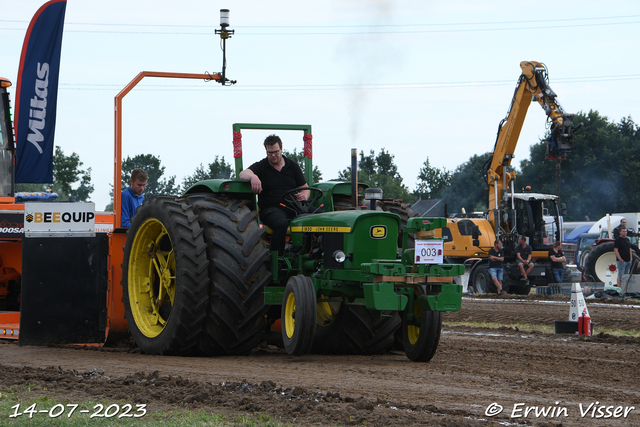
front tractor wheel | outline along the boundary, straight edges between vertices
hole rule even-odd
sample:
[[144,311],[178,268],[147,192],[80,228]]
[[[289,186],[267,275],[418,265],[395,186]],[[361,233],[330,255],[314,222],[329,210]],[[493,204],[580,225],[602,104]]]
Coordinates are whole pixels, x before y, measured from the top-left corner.
[[306,276],[298,275],[290,278],[286,286],[283,300],[281,316],[282,320],[282,335],[286,351],[290,354],[299,356],[309,352],[313,343],[316,327],[317,308],[315,290],[312,280]]
[[[418,213],[413,211],[410,204],[403,203],[402,199],[393,199],[385,198],[377,202],[377,210],[394,213],[400,216],[401,222],[398,237],[398,247],[402,249],[403,239],[403,231],[409,219],[418,216]],[[409,234],[408,239],[408,248],[415,248],[415,234]]]
[[405,308],[403,323],[404,349],[407,356],[410,360],[418,362],[429,362],[434,356],[438,346],[441,333],[442,321],[442,313],[437,311],[425,311],[421,310],[417,297],[423,293],[419,290],[415,297],[413,305],[413,320],[408,320],[408,316],[410,307]]
[[206,312],[208,288],[206,249],[201,229],[190,206],[179,199],[168,197],[154,197],[146,200],[138,210],[127,236],[124,252],[122,282],[125,313],[133,339],[143,352],[152,354],[195,355]]

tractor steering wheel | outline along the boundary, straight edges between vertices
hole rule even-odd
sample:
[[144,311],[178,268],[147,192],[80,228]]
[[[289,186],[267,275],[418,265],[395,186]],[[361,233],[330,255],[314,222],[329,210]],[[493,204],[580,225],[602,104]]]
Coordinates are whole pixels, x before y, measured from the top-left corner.
[[[285,204],[289,206],[296,211],[297,216],[308,212],[313,203],[323,196],[324,193],[321,189],[313,187],[299,187],[287,191],[282,195],[282,199]],[[310,199],[302,201],[297,200],[294,194],[305,190],[309,190],[313,192],[318,193]]]

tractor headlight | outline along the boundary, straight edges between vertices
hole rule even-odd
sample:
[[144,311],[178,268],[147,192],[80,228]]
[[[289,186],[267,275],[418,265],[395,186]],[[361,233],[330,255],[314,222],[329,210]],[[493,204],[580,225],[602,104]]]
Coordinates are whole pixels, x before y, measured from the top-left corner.
[[340,250],[336,250],[333,254],[334,260],[338,263],[344,263],[346,256],[344,252]]

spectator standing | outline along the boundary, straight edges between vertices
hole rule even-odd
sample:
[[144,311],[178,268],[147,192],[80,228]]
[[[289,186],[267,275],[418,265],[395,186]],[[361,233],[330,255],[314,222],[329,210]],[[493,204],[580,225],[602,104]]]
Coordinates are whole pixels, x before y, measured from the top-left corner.
[[627,227],[627,220],[624,218],[622,218],[619,225],[613,229],[613,239],[615,239],[619,237],[620,235],[620,230]]
[[561,249],[561,241],[555,241],[553,248],[549,252],[549,257],[551,261],[551,266],[553,275],[556,283],[562,283],[564,276],[564,267],[563,263],[567,262],[566,261],[566,257]]
[[507,292],[502,289],[504,271],[503,267],[504,257],[504,251],[502,247],[502,242],[499,240],[495,240],[493,248],[489,250],[489,263],[488,261],[489,272],[494,283],[496,287],[498,294],[507,294]]
[[618,275],[617,278],[617,286],[620,287],[621,283],[621,276],[624,274],[629,274],[631,269],[632,254],[632,250],[630,242],[627,236],[627,228],[620,228],[619,233],[620,233],[619,237],[614,240],[614,250],[617,260]]
[[135,214],[137,209],[142,203],[144,199],[144,195],[143,194],[148,181],[148,174],[142,169],[136,168],[131,172],[130,185],[126,190],[122,192],[121,199],[121,228],[129,228],[131,225],[131,220]]

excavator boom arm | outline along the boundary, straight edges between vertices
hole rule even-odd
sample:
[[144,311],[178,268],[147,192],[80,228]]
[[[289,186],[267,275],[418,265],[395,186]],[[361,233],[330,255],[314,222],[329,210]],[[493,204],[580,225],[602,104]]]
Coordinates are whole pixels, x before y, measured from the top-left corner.
[[[506,190],[509,182],[515,179],[515,172],[506,172],[506,168],[511,164],[522,128],[531,101],[537,101],[544,110],[551,125],[551,144],[555,143],[558,152],[570,151],[572,135],[575,130],[571,128],[573,115],[565,113],[563,109],[557,100],[555,92],[551,89],[547,81],[547,71],[544,64],[533,61],[524,61],[520,64],[522,71],[507,115],[500,123],[497,137],[490,163],[486,171],[486,177],[489,187]],[[489,210],[497,208],[496,191],[489,191]]]

